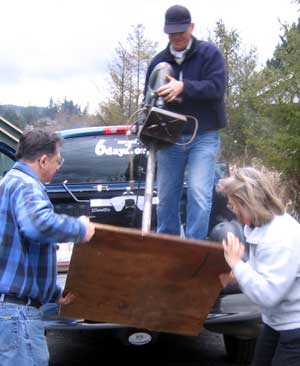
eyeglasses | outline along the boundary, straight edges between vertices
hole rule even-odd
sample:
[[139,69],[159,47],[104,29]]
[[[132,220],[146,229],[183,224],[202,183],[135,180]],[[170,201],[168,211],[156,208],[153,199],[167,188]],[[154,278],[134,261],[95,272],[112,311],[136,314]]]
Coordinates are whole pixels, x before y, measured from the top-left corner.
[[57,169],[60,169],[62,166],[64,162],[64,158],[63,157],[59,157],[61,158],[57,159]]

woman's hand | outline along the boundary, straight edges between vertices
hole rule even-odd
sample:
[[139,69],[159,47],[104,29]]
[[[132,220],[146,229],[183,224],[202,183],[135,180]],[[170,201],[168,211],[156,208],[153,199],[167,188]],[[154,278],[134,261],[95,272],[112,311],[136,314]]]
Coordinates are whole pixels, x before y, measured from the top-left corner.
[[222,245],[223,243],[224,252],[224,256],[226,261],[232,270],[236,264],[241,260],[244,254],[244,246],[240,241],[233,233],[229,232],[227,235],[227,241],[223,240]]
[[223,288],[231,284],[231,285],[235,283],[236,281],[233,275],[232,271],[228,273],[223,273],[219,275],[219,278]]

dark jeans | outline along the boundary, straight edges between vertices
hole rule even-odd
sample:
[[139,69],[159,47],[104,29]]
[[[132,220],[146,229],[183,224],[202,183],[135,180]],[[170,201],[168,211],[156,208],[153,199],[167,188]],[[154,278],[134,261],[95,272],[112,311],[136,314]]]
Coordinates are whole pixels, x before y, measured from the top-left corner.
[[254,357],[252,364],[252,366],[300,366],[300,328],[283,331],[276,331],[264,323],[262,329],[257,341]]

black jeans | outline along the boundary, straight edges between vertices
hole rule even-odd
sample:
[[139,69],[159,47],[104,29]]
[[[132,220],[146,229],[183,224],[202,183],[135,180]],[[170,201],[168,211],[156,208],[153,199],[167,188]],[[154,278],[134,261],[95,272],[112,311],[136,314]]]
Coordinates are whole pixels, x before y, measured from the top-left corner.
[[300,328],[283,331],[276,331],[264,323],[262,329],[257,341],[254,357],[252,364],[252,366],[300,366]]

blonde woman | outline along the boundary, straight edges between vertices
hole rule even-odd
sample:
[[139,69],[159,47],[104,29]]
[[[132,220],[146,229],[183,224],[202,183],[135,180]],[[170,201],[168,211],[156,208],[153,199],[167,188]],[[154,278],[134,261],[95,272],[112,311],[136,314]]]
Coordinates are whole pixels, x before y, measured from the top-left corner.
[[262,315],[263,325],[256,346],[253,365],[258,366],[300,366],[300,224],[285,212],[283,205],[276,195],[272,186],[265,175],[253,168],[247,167],[238,169],[231,176],[220,181],[217,188],[219,192],[223,192],[228,200],[228,205],[235,214],[240,223],[244,225],[244,232],[247,245],[247,261],[244,260],[244,246],[234,234],[228,232],[227,239],[223,243],[225,259],[232,270],[231,274],[225,274],[220,276],[222,282],[225,287],[233,277],[238,283],[241,289],[252,301],[260,306]]

